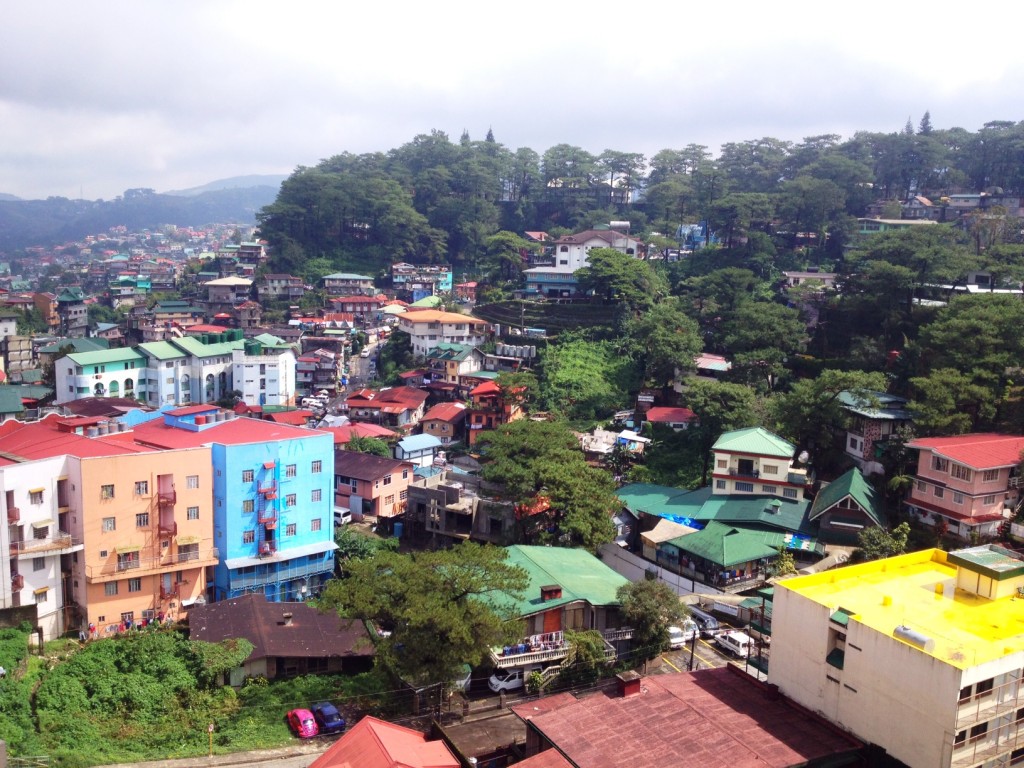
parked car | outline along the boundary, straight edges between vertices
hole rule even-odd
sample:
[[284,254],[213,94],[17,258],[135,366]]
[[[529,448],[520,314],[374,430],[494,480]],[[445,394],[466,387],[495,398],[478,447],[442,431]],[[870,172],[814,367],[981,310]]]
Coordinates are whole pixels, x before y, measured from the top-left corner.
[[699,635],[699,630],[697,625],[692,619],[686,619],[683,623],[683,627],[673,626],[668,627],[669,643],[671,649],[678,649],[683,647]]
[[335,705],[329,702],[320,702],[312,705],[311,710],[320,733],[324,734],[333,733],[339,733],[344,731],[346,726],[346,722]]
[[350,509],[346,508],[346,507],[334,506],[334,520],[336,528],[346,525],[352,522],[352,517]]
[[360,357],[363,358],[368,358],[370,355],[372,350],[368,347],[364,347],[360,353]]
[[690,606],[689,610],[691,618],[698,626],[701,632],[701,636],[709,638],[714,637],[720,630],[720,625],[717,619],[710,614]]
[[319,732],[318,726],[313,714],[309,709],[295,709],[287,712],[286,719],[289,727],[296,736],[300,738],[311,738],[317,736]]
[[743,632],[739,631],[730,631],[718,634],[715,638],[716,643],[723,649],[729,653],[741,658],[745,658],[749,656],[750,651],[753,646],[753,639]]
[[518,669],[508,669],[506,670],[498,670],[488,679],[488,686],[492,692],[498,693],[521,689],[524,684],[524,674],[522,670]]

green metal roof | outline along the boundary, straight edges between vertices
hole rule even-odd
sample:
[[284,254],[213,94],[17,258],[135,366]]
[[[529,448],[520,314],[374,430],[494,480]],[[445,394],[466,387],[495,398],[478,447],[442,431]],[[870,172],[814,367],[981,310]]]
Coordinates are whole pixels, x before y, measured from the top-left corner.
[[712,494],[712,488],[706,487],[691,492],[682,489],[651,484],[639,483],[624,486],[615,493],[625,507],[634,512],[641,512],[675,521],[686,518],[694,520]]
[[165,360],[177,358],[186,357],[186,353],[176,347],[168,341],[155,341],[140,344],[136,347],[147,355],[159,360]]
[[795,446],[782,438],[760,427],[753,427],[724,433],[720,436],[713,446],[712,450],[752,454],[785,458],[792,458],[795,453]]
[[[529,575],[529,585],[520,597],[502,593],[494,596],[494,601],[500,607],[511,607],[519,617],[524,617],[582,600],[594,606],[611,606],[620,604],[615,594],[619,587],[630,582],[586,550],[555,547],[515,545],[505,548],[508,555],[507,564],[521,566]],[[540,587],[558,584],[562,589],[562,597],[542,601]]]
[[109,341],[105,339],[91,338],[80,337],[82,338],[69,338],[58,341],[40,348],[39,354],[56,354],[63,348],[70,346],[74,353],[88,352],[109,349]]
[[22,402],[22,394],[19,387],[15,387],[3,385],[0,388],[0,414],[18,414],[24,410],[24,406]]
[[843,406],[852,412],[870,419],[883,420],[909,420],[913,416],[905,407],[907,399],[882,392],[866,391],[844,391],[839,393],[838,400]]
[[1018,577],[1024,573],[1024,555],[995,544],[985,544],[948,553],[946,557],[948,562],[965,568],[971,571],[983,574],[997,581]]
[[438,296],[427,296],[414,302],[409,305],[410,307],[425,308],[434,308],[442,304],[442,299]]
[[728,567],[766,558],[777,557],[779,544],[773,544],[768,541],[774,535],[767,532],[751,531],[712,521],[702,530],[673,539],[667,543],[681,550],[722,567]]
[[793,500],[764,495],[719,495],[711,494],[693,518],[700,521],[715,521],[735,525],[742,525],[749,528],[773,529],[810,536],[814,531],[808,516],[810,504],[804,500]]
[[77,365],[98,365],[135,360],[140,361],[145,361],[145,356],[132,348],[128,347],[69,354],[68,357]]
[[809,519],[814,520],[846,497],[850,497],[876,525],[885,526],[887,521],[878,495],[856,466],[821,490],[813,502]]
[[234,350],[244,348],[245,339],[228,342],[221,342],[213,344],[203,344],[201,340],[193,337],[183,337],[178,339],[174,339],[171,343],[191,355],[198,357],[230,356]]
[[426,354],[427,359],[462,361],[469,357],[474,348],[470,346],[454,343],[442,342]]

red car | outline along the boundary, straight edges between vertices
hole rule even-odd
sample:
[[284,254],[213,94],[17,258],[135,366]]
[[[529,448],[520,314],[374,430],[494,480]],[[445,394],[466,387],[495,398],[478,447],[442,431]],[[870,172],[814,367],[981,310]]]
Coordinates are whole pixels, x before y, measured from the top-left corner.
[[289,727],[298,738],[311,738],[317,736],[319,732],[317,724],[311,711],[307,709],[295,709],[287,712],[286,719]]

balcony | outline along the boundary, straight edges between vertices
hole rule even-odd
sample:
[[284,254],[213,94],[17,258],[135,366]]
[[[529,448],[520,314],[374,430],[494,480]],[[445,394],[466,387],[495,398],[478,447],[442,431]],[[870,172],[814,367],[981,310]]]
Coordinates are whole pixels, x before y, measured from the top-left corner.
[[9,525],[17,524],[20,520],[20,508],[11,506],[7,508],[7,521]]
[[127,573],[134,575],[157,573],[215,565],[219,558],[219,549],[212,547],[201,550],[187,550],[159,557],[143,557],[127,560],[106,562],[101,565],[85,565],[86,579],[91,583],[105,582],[121,578]]
[[50,536],[39,539],[30,539],[10,542],[10,556],[19,556],[29,554],[34,556],[39,553],[69,550],[75,548],[82,549],[82,541],[72,537],[69,533],[59,531]]
[[176,491],[173,489],[165,491],[158,491],[158,505],[163,506],[172,506],[176,504]]
[[166,600],[177,599],[179,596],[179,586],[176,584],[168,588],[164,586],[160,587],[159,595],[161,600]]
[[177,523],[173,521],[161,521],[158,525],[158,534],[160,538],[165,538],[177,536]]
[[263,495],[272,494],[276,493],[276,483],[270,483],[268,484],[258,486],[258,493]]
[[329,561],[318,563],[305,563],[301,565],[291,565],[289,561],[271,562],[238,570],[231,571],[229,575],[230,589],[245,589],[300,579],[305,579],[318,574],[328,574],[333,572],[333,563]]

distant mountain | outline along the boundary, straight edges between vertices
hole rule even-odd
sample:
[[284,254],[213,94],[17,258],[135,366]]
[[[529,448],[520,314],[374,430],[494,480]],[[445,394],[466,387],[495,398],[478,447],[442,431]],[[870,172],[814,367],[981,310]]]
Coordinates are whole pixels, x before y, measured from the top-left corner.
[[17,196],[6,193],[0,193],[0,201],[17,201],[21,199]]
[[242,189],[258,187],[273,187],[277,190],[288,175],[245,175],[214,181],[201,186],[183,190],[168,191],[162,194],[174,196],[192,197],[207,192],[212,192],[230,189]]
[[[123,225],[133,230],[170,225],[199,227],[213,223],[254,225],[257,211],[276,200],[280,182],[246,187],[228,186],[211,191],[192,191],[175,194],[159,194],[145,189],[127,190],[123,196],[111,201],[71,200],[57,197],[41,200],[0,199],[0,253],[16,251],[32,245],[53,245],[78,239],[86,235],[103,232],[114,226]],[[231,179],[209,185],[229,184]],[[273,179],[278,177],[254,177],[261,179]]]

